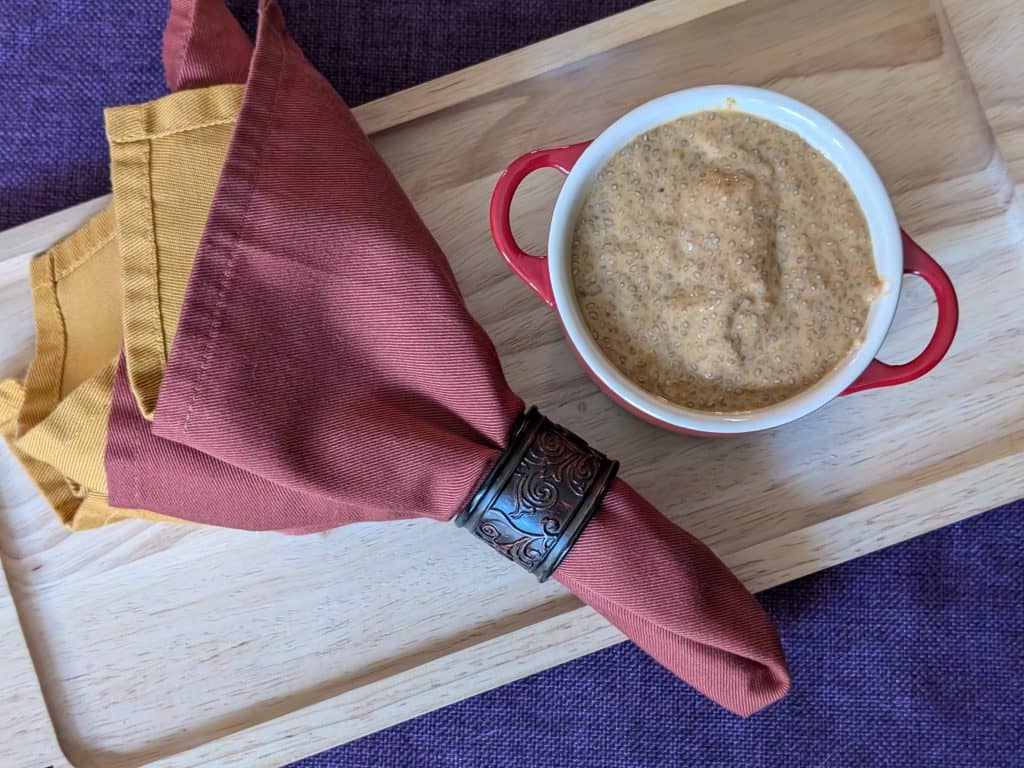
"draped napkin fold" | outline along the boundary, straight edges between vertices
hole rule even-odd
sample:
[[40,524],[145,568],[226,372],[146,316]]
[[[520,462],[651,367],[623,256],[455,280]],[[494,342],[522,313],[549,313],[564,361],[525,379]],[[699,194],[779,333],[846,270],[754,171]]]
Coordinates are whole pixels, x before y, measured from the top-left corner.
[[181,520],[122,503],[116,508],[109,504],[104,456],[119,348],[123,345],[135,370],[134,393],[142,410],[152,410],[198,239],[202,231],[241,100],[242,86],[218,83],[244,82],[252,47],[244,33],[228,40],[227,55],[211,56],[217,45],[211,35],[238,25],[220,2],[206,4],[204,30],[185,30],[205,52],[202,57],[191,57],[178,68],[171,89],[191,88],[151,102],[106,110],[114,201],[66,238],[32,261],[31,274],[36,341],[35,352],[24,382],[3,381],[0,399],[0,434],[66,528],[84,530],[131,518],[177,523]]
[[115,361],[121,341],[119,254],[113,210],[108,206],[75,232],[33,260],[30,267],[35,331],[35,352],[23,382],[5,381],[0,387],[0,432],[14,455],[63,524],[73,530],[83,530],[130,518],[168,520],[147,510],[111,507],[107,497],[107,479],[103,463]]
[[172,344],[185,289],[240,106],[243,90],[241,85],[223,84],[180,91],[149,102],[105,109],[104,118],[110,150],[111,176],[120,254],[124,354],[132,388],[140,409],[148,419],[152,416],[169,349]]
[[[287,35],[277,3],[264,0],[238,120],[195,260],[151,424],[138,412],[122,363],[115,384],[106,461],[112,502],[145,507],[198,522],[250,529],[309,531],[360,520],[449,519],[461,510],[499,454],[524,403],[507,387],[494,345],[466,308],[447,260],[347,107]],[[674,673],[733,712],[748,715],[784,695],[790,680],[781,648],[767,616],[746,589],[706,547],[667,520],[622,480],[618,480],[554,576]],[[230,52],[247,51],[219,3],[174,1],[164,47],[169,83],[185,72],[214,72],[205,13]]]

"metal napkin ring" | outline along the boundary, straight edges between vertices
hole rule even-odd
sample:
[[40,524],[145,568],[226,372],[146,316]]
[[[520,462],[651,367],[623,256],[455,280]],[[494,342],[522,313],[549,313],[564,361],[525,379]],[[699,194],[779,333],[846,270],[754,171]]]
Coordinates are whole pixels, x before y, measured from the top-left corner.
[[533,406],[516,420],[507,448],[490,471],[469,504],[455,519],[456,526],[464,527],[509,559],[536,575],[540,582],[545,581],[563,560],[599,506],[619,467],[619,463],[608,459],[573,433],[551,422]]

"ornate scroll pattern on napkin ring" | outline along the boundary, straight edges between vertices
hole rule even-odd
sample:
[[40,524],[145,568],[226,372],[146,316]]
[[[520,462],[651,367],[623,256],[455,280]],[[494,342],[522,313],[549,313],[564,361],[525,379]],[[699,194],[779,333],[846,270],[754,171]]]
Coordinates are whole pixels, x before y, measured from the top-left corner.
[[464,527],[509,559],[536,575],[539,581],[545,581],[565,557],[599,506],[618,469],[618,462],[609,460],[576,435],[546,419],[534,406],[518,418],[511,433],[508,447],[490,471],[468,506],[454,519],[457,526]]

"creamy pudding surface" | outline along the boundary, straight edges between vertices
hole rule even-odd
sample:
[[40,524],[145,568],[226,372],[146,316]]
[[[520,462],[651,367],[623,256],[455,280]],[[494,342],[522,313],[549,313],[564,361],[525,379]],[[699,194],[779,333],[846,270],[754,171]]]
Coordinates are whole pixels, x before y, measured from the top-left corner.
[[591,334],[614,365],[641,388],[676,404],[705,411],[736,412],[778,403],[819,381],[862,342],[868,310],[880,291],[867,224],[855,196],[837,168],[798,135],[768,121],[733,109],[699,112],[644,132],[614,155],[597,176],[577,220],[572,243],[572,273],[577,300]]

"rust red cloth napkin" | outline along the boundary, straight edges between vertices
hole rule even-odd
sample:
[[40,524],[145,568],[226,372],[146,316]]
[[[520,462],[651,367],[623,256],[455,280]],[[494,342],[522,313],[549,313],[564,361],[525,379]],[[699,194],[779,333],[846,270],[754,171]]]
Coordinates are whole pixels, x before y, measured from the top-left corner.
[[[322,529],[358,520],[389,520],[422,516],[447,521],[464,507],[495,460],[524,404],[508,389],[492,341],[468,313],[446,259],[347,107],[287,35],[277,3],[264,0],[239,119],[196,259],[152,424],[140,417],[120,371],[110,418],[107,460],[111,500],[205,523],[240,528],[301,531]],[[749,715],[785,694],[790,679],[778,639],[767,617],[748,591],[706,547],[674,525],[619,479],[554,576],[678,676],[735,713]],[[174,2],[164,48],[169,81],[180,86],[183,72],[203,85],[216,69],[201,45],[206,13],[237,55],[248,53],[218,2]]]

